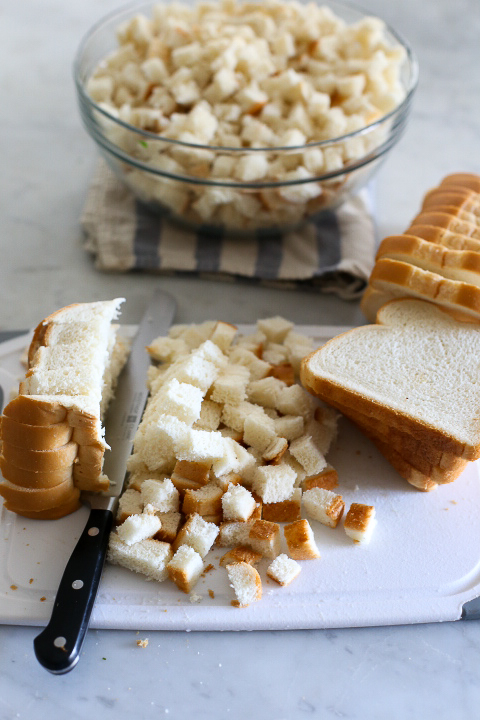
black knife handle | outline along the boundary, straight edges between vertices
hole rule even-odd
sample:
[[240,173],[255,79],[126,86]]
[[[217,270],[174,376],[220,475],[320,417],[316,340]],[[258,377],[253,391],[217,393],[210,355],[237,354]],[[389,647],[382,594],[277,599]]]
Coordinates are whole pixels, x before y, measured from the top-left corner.
[[87,630],[106,556],[109,536],[113,521],[113,513],[109,510],[92,509],[84,530],[67,564],[59,586],[50,620],[47,626],[34,640],[35,655],[42,666],[54,674],[62,674],[70,671],[78,661]]

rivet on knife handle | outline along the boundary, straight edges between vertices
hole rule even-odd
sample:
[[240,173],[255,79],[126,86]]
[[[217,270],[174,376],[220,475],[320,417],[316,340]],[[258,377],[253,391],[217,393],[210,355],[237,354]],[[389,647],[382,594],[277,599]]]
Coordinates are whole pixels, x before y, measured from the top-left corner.
[[34,639],[34,648],[37,659],[46,669],[55,674],[61,674],[70,671],[78,661],[87,630],[105,560],[109,536],[113,520],[112,511],[92,509],[88,521],[65,569],[56,597],[49,625]]

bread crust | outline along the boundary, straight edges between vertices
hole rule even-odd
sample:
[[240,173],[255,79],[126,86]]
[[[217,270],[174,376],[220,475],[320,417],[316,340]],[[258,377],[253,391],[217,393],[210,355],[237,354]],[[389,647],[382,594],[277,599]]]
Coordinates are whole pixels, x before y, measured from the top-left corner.
[[6,442],[2,442],[2,448],[3,456],[6,462],[20,469],[35,472],[45,472],[54,471],[64,468],[71,467],[77,456],[77,451],[78,447],[76,443],[70,442],[59,448],[52,450],[38,451],[12,445]]
[[468,236],[476,239],[480,239],[480,226],[474,223],[463,220],[450,212],[446,212],[438,209],[434,210],[422,211],[411,221],[410,226],[417,225],[431,225],[449,230],[453,232]]
[[3,478],[20,487],[36,489],[54,487],[64,482],[68,479],[72,477],[72,466],[64,467],[54,471],[44,471],[42,472],[25,470],[17,467],[7,462],[3,456],[0,456],[0,468]]
[[472,173],[453,173],[444,177],[440,184],[441,187],[448,187],[453,186],[471,189],[475,192],[480,193],[480,176]]
[[27,518],[41,520],[52,520],[59,519],[76,511],[81,507],[81,503],[79,500],[79,494],[74,493],[71,499],[65,503],[45,510],[37,511],[31,511],[19,509],[7,502],[4,505],[6,509],[19,515]]
[[36,451],[52,450],[60,447],[72,440],[73,430],[65,421],[46,426],[29,425],[19,422],[8,416],[4,416],[0,418],[0,436],[1,440],[13,445],[20,447],[26,447]]
[[73,502],[74,498],[79,498],[80,492],[73,484],[73,480],[71,478],[56,486],[48,488],[29,489],[17,486],[6,480],[0,483],[0,495],[6,500],[10,507],[23,511],[30,511],[39,512],[53,508]]

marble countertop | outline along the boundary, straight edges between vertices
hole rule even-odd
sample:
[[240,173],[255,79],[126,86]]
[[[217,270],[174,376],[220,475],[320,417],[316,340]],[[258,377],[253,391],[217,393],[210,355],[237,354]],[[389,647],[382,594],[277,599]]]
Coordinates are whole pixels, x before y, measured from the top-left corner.
[[[316,631],[228,633],[179,632],[89,631],[79,665],[68,676],[52,677],[36,663],[32,649],[35,627],[0,627],[0,718],[98,718],[156,717],[232,720],[260,717],[270,720],[298,720],[305,717],[404,720],[408,718],[463,720],[477,717],[480,698],[480,623],[459,621],[455,623]],[[304,324],[357,324],[364,321],[357,304],[307,293],[238,286],[233,294],[225,284],[211,281],[132,275],[107,275],[97,272],[83,249],[79,218],[97,158],[95,149],[81,126],[74,96],[71,67],[76,45],[92,23],[119,4],[113,0],[48,0],[24,0],[1,8],[0,56],[4,70],[0,123],[3,141],[0,180],[0,330],[29,327],[54,309],[71,302],[122,296],[127,298],[123,320],[131,324],[138,320],[146,298],[159,283],[178,300],[178,322],[195,322],[221,314],[233,322],[253,322],[258,316],[278,313]],[[480,77],[478,73],[480,21],[478,0],[391,0],[363,0],[365,9],[382,15],[412,44],[420,63],[420,80],[407,133],[379,172],[377,187],[379,236],[401,232],[417,210],[422,193],[450,171],[480,172]],[[137,647],[138,638],[149,637],[148,647]]]

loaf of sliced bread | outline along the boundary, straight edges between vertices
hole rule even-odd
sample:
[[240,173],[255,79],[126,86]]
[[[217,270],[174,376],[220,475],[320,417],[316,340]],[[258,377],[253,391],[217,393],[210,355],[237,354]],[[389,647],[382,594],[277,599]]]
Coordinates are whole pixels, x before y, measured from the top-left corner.
[[102,473],[104,452],[107,448],[104,437],[103,416],[114,391],[116,381],[128,354],[128,344],[119,337],[115,322],[123,299],[72,305],[57,311],[40,323],[35,330],[28,351],[28,369],[19,387],[19,394],[5,407],[0,426],[2,449],[0,466],[4,480],[0,485],[0,492],[10,510],[30,517],[55,518],[77,509],[80,490],[102,491],[108,487],[108,478]]

